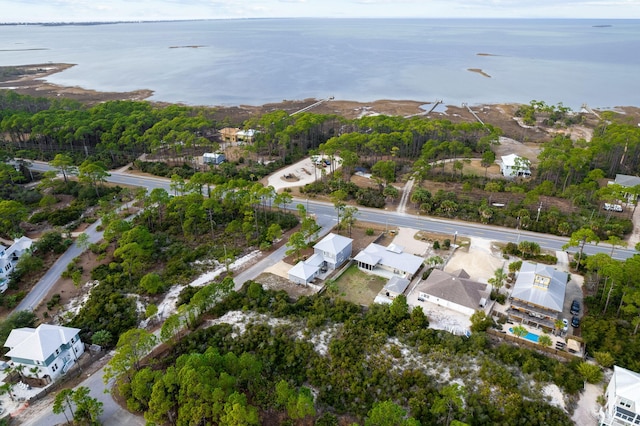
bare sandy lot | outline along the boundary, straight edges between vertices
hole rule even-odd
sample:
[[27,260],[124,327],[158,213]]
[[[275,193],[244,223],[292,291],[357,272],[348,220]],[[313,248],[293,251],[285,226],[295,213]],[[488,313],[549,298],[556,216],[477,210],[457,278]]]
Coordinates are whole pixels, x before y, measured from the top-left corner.
[[480,238],[471,238],[471,244],[467,251],[463,250],[457,251],[452,257],[443,269],[447,272],[452,272],[463,268],[470,276],[470,278],[476,281],[486,283],[494,274],[495,270],[503,266],[505,262],[499,250],[495,249],[492,244],[492,241]]

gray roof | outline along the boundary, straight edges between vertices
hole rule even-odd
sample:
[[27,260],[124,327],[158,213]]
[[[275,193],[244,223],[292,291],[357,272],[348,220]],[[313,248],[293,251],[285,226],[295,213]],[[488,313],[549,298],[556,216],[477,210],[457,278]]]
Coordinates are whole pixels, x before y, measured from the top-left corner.
[[[558,270],[548,265],[539,264],[528,262],[523,262],[515,284],[512,293],[513,298],[557,312],[562,312],[563,308],[568,274]],[[548,279],[548,287],[533,284],[536,279],[543,280]]]
[[420,284],[416,290],[457,304],[463,306],[473,309],[479,309],[482,299],[488,299],[489,293],[489,285],[469,279],[469,275],[462,269],[452,273],[448,273],[438,269],[434,269],[426,280]]
[[335,234],[331,233],[326,236],[313,247],[316,249],[335,254],[339,253],[352,244],[353,239],[342,236]]
[[310,280],[317,272],[320,268],[317,266],[311,265],[301,261],[294,266],[289,270],[288,275],[303,279],[306,282]]
[[390,268],[409,273],[413,275],[419,270],[423,263],[423,258],[407,253],[397,252],[398,246],[391,247],[391,250],[386,247],[373,243],[370,244],[353,259],[361,262],[372,265],[380,264]]
[[306,260],[303,262],[305,263],[312,266],[316,266],[320,267],[324,262],[325,261],[323,256],[319,253],[315,253],[312,255]]
[[411,282],[407,279],[396,276],[393,276],[387,283],[384,287],[384,290],[389,291],[400,294],[404,293],[404,292]]
[[617,174],[615,180],[615,184],[618,184],[624,187],[633,187],[637,185],[640,185],[640,177],[620,174]]

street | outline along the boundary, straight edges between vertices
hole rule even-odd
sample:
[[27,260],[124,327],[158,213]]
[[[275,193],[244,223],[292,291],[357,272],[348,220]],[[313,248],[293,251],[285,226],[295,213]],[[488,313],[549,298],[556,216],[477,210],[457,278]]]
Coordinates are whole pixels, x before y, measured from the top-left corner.
[[[408,215],[399,212],[358,207],[357,220],[375,223],[389,227],[404,227],[464,237],[477,237],[497,241],[518,243],[525,240],[538,243],[541,248],[555,251],[562,250],[562,246],[568,242],[568,238],[488,225],[428,217]],[[105,386],[102,380],[104,369],[100,369],[79,385],[89,387],[92,396],[103,402],[105,410],[100,420],[106,425],[143,425],[146,421],[141,417],[133,415],[116,404],[109,394],[104,393]],[[59,278],[69,262],[81,253],[81,249],[74,243],[59,259],[18,306],[17,310],[31,310],[39,304]],[[322,227],[320,237],[329,232],[336,220],[335,207],[330,203],[295,198],[288,208],[295,212],[297,204],[304,204],[309,212],[316,215],[318,224]],[[112,172],[107,181],[118,184],[145,187],[148,191],[159,187],[170,192],[170,183],[168,179],[135,175],[119,172]],[[266,269],[284,258],[287,247],[283,245],[260,261],[234,277],[237,290],[247,281],[255,278]],[[35,404],[41,410],[31,411],[36,407],[31,407],[22,417],[28,417],[24,425],[45,426],[66,421],[63,415],[53,416],[49,403],[44,405],[40,401]],[[98,242],[102,237],[102,232],[96,231],[101,221],[97,221],[85,231],[89,236],[90,242]],[[600,252],[610,254],[611,245],[585,245],[585,253],[592,254]],[[636,250],[615,248],[614,258],[625,259],[634,255]],[[34,162],[33,170],[44,171],[53,169],[46,164]],[[577,251],[574,246],[570,251]]]

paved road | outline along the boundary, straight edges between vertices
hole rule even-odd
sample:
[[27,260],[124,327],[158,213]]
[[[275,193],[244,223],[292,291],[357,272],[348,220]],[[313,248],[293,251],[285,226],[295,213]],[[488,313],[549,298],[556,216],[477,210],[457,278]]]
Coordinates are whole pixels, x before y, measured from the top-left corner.
[[[90,388],[90,396],[95,398],[103,403],[103,413],[100,418],[101,424],[105,426],[142,426],[147,424],[142,416],[137,416],[121,408],[113,399],[110,393],[105,393],[104,390],[111,387],[113,383],[105,386],[103,379],[104,371],[104,367],[86,378],[79,386],[84,386]],[[42,400],[39,401],[27,410],[24,414],[18,418],[19,424],[26,426],[50,426],[56,424],[63,424],[66,420],[63,414],[53,414],[52,407],[54,396],[49,395]]]
[[[65,270],[67,266],[73,259],[81,254],[84,251],[74,242],[59,258],[27,295],[16,307],[16,311],[29,310],[34,310],[41,302]],[[89,242],[94,243],[102,240],[102,233],[96,230],[102,221],[98,220],[86,229],[85,232],[89,237]]]
[[[434,232],[453,233],[458,232],[459,236],[477,237],[507,242],[531,241],[539,244],[541,248],[553,250],[562,250],[562,246],[568,242],[568,238],[552,235],[468,222],[420,216],[409,215],[392,211],[382,211],[378,209],[371,209],[359,207],[358,219],[391,226],[409,227]],[[106,180],[119,184],[145,187],[149,190],[156,188],[163,188],[170,192],[169,179],[128,174],[120,172],[111,172],[111,176]],[[299,203],[307,204],[312,211],[320,215],[335,215],[333,204],[301,199],[295,199],[287,207],[291,210],[296,210],[295,206]],[[584,251],[588,254],[602,253],[611,254],[611,245],[602,243],[598,245],[587,244]],[[633,249],[615,247],[613,258],[620,259],[626,259],[638,253]],[[52,170],[49,165],[41,163],[34,163],[33,170]],[[569,251],[576,252],[576,247],[571,247]]]

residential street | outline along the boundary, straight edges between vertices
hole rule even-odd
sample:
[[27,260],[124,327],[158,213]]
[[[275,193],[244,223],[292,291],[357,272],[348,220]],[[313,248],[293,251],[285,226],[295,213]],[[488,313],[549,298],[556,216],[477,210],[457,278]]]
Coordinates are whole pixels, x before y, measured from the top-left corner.
[[[105,393],[106,386],[103,381],[104,366],[97,371],[86,378],[79,386],[84,386],[90,388],[90,395],[103,403],[103,413],[100,419],[102,425],[107,426],[144,426],[146,423],[143,417],[134,415],[120,407],[113,399],[110,393]],[[54,395],[49,395],[44,398],[32,404],[16,419],[20,425],[27,426],[50,426],[56,424],[63,424],[66,420],[64,414],[54,415],[52,409]],[[111,357],[107,354],[105,358],[98,362],[105,363]]]
[[[508,242],[530,241],[538,243],[543,249],[562,251],[562,247],[569,239],[555,236],[474,223],[428,217],[407,215],[393,210],[388,211],[359,207],[358,220],[382,224],[386,227],[403,227],[469,237],[478,237],[489,240]],[[105,386],[102,381],[103,367],[82,382],[79,386],[87,386],[91,391],[91,395],[103,402],[104,410],[101,420],[104,425],[145,425],[143,417],[135,416],[118,406],[109,394],[104,393]],[[31,310],[39,304],[58,279],[70,261],[81,253],[81,249],[74,243],[59,259],[18,306],[17,310]],[[66,421],[63,415],[54,416],[51,410],[52,400],[50,396],[35,403],[21,414],[21,424],[47,426]],[[330,203],[295,198],[289,205],[290,210],[296,210],[296,205],[302,203],[307,207],[308,212],[316,215],[318,224],[322,227],[320,236],[327,234],[335,223],[336,215],[334,206]],[[170,192],[169,179],[133,175],[118,171],[112,173],[106,180],[118,184],[145,187],[149,190],[160,187]],[[266,269],[284,258],[287,247],[283,245],[258,262],[233,278],[238,289],[247,281],[255,278]],[[85,231],[89,236],[90,242],[98,242],[102,237],[102,232],[96,231],[101,221],[97,221]],[[585,252],[591,254],[598,252],[611,253],[611,245],[586,245]],[[624,259],[634,255],[636,250],[615,248],[614,258]],[[50,170],[51,166],[41,163],[34,163],[34,170]]]

